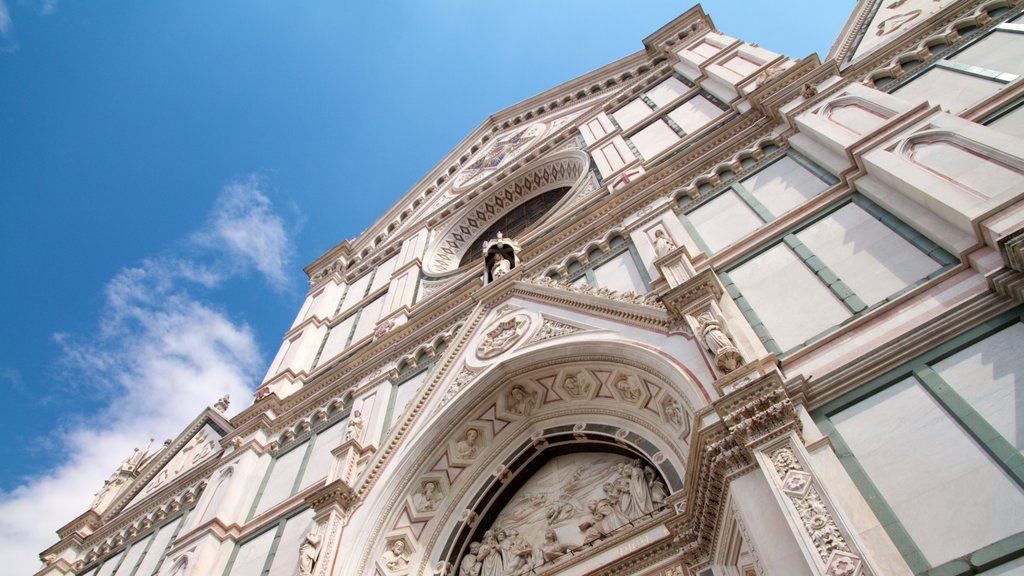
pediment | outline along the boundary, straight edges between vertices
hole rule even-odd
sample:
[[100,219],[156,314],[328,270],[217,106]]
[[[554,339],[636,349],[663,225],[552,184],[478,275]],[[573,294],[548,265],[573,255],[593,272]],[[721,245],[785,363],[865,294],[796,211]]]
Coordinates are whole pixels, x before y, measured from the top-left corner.
[[220,441],[231,429],[230,423],[216,410],[207,408],[175,438],[171,440],[159,451],[154,454],[142,467],[137,478],[130,487],[114,504],[107,515],[112,515],[149,497],[162,489],[175,483],[178,478],[184,477],[201,464],[217,456],[221,449]]
[[953,3],[953,0],[860,0],[830,53],[830,58],[838,59],[842,65],[861,58],[867,54],[904,37],[931,16]]

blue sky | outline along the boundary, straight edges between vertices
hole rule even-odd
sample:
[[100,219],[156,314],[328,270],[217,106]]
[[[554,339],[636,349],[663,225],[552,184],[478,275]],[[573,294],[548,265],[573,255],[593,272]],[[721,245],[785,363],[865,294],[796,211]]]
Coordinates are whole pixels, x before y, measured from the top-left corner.
[[[642,48],[642,39],[690,7],[686,2],[581,0],[493,2],[214,1],[0,0],[0,252],[6,271],[0,305],[4,321],[0,346],[0,419],[7,442],[0,444],[0,556],[13,559],[20,574],[35,571],[35,553],[56,540],[54,530],[84,510],[108,473],[135,446],[172,436],[204,406],[231,392],[233,413],[246,405],[305,295],[303,266],[342,239],[356,236],[489,114]],[[794,57],[826,53],[854,2],[721,0],[702,3],[721,31]]]

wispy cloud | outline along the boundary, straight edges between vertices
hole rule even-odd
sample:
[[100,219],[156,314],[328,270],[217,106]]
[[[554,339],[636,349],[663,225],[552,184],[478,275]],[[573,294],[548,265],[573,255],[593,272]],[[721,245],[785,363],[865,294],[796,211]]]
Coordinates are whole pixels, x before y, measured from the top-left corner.
[[0,0],[0,52],[15,52],[18,48],[18,44],[14,36],[14,31],[13,22],[11,18],[9,9],[4,0]]
[[33,4],[35,4],[38,14],[46,16],[51,15],[56,12],[60,0],[39,0]]
[[[9,493],[0,493],[0,557],[6,558],[5,573],[31,574],[39,568],[35,555],[55,541],[54,530],[83,512],[116,464],[149,438],[172,437],[203,408],[227,392],[239,407],[246,405],[263,365],[253,332],[247,324],[233,320],[227,311],[194,293],[207,294],[232,276],[255,269],[277,288],[284,282],[284,267],[292,247],[281,220],[260,188],[260,180],[251,178],[226,186],[207,223],[176,250],[188,254],[168,253],[145,260],[139,265],[121,270],[105,287],[105,303],[94,335],[54,335],[64,352],[63,363],[83,382],[109,399],[104,408],[55,435],[67,459],[49,474],[29,479]],[[228,256],[239,257],[233,267],[217,265]],[[245,245],[250,233],[260,240],[256,249]],[[219,237],[225,245],[212,244]]]

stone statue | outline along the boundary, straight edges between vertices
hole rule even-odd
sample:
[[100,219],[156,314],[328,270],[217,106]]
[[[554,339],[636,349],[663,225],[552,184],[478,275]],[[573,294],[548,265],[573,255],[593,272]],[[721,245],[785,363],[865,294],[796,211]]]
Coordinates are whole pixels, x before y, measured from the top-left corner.
[[362,437],[362,433],[364,425],[364,421],[359,410],[354,410],[350,418],[346,429],[345,438],[346,441],[352,440],[355,441],[360,441]]
[[495,254],[491,269],[492,278],[496,279],[508,273],[511,269],[511,262],[503,256],[500,252]]
[[472,542],[469,547],[469,551],[462,559],[460,563],[459,576],[480,576],[481,568],[481,564],[478,558],[481,546],[480,542]]
[[534,549],[530,543],[514,529],[507,530],[508,554],[509,561],[505,565],[505,575],[510,576],[521,576],[529,572],[533,567],[533,563]]
[[413,498],[414,506],[421,511],[433,511],[437,503],[443,499],[443,494],[437,491],[437,483],[434,481],[428,481],[423,484],[420,492],[414,493]]
[[668,254],[677,248],[676,243],[661,229],[657,229],[655,232],[654,246],[657,257],[662,257]]
[[230,404],[230,395],[225,395],[218,400],[214,405],[214,408],[218,411],[222,413],[226,412]]
[[400,539],[392,542],[390,548],[386,549],[382,556],[382,559],[386,567],[392,570],[398,570],[404,568],[408,565],[408,560],[405,555],[405,541]]
[[320,550],[321,540],[315,531],[309,531],[299,549],[299,567],[298,576],[312,576],[314,567]]
[[694,320],[707,349],[714,354],[716,365],[725,373],[731,372],[743,364],[742,356],[722,329],[721,321],[717,319],[711,310],[706,310]]
[[664,409],[666,418],[672,425],[679,426],[683,424],[683,414],[678,402],[672,398],[668,398],[664,404]]
[[589,393],[589,383],[581,381],[582,375],[567,375],[563,383],[564,388],[572,394],[576,396],[583,396]]

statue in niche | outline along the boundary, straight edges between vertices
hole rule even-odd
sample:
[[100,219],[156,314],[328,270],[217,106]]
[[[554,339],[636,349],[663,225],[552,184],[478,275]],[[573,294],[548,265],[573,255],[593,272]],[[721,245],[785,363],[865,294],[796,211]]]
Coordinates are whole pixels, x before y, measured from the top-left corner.
[[321,542],[320,538],[315,531],[310,531],[305,537],[303,542],[300,546],[298,559],[299,567],[298,576],[312,576],[316,561],[319,553]]
[[554,561],[563,555],[568,551],[568,546],[560,542],[554,529],[549,528],[545,531],[544,540],[541,546],[542,561],[546,563]]
[[510,272],[511,268],[511,262],[507,259],[499,252],[495,254],[491,269],[492,278],[496,279]]
[[589,382],[584,382],[583,379],[582,373],[575,375],[567,375],[563,383],[563,386],[567,391],[576,396],[586,396],[589,392],[590,386]]
[[382,555],[382,560],[386,567],[392,570],[399,570],[408,566],[408,560],[405,554],[405,540],[398,539],[392,542]]
[[354,410],[350,418],[346,428],[345,437],[345,441],[360,441],[362,437],[362,433],[364,425],[364,421],[359,410]]
[[529,391],[522,386],[517,384],[512,387],[509,393],[510,398],[508,405],[510,412],[523,416],[528,416],[534,406],[537,396],[536,392]]
[[413,499],[414,506],[421,511],[434,511],[436,504],[442,500],[444,496],[437,489],[437,482],[431,480],[426,482],[422,486],[421,491],[414,494]]
[[502,557],[502,550],[497,540],[496,534],[493,530],[489,530],[484,533],[482,542],[479,549],[478,558],[480,562],[480,576],[503,576],[504,572],[504,565]]
[[469,428],[462,439],[457,442],[455,447],[456,455],[461,458],[466,459],[474,458],[476,456],[478,449],[479,432],[473,428]]
[[743,364],[742,356],[722,329],[721,322],[710,309],[700,314],[694,321],[707,349],[714,354],[716,365],[725,373],[731,372]]
[[656,256],[660,258],[668,254],[677,248],[676,243],[669,237],[665,231],[659,228],[654,232],[654,244]]
[[616,387],[626,400],[632,401],[636,401],[641,398],[643,389],[638,377],[635,375],[621,375],[615,385]]
[[481,542],[472,542],[469,547],[469,551],[461,560],[460,565],[459,576],[480,576],[481,568],[481,564],[478,558],[481,546]]

